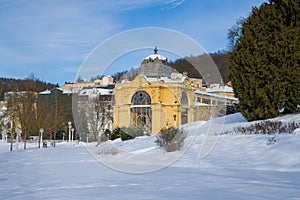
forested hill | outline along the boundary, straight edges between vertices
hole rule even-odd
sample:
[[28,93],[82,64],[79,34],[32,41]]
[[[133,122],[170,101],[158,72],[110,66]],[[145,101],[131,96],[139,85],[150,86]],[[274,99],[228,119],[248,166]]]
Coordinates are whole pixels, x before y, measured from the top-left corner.
[[[207,55],[203,56],[204,55],[201,55],[197,56],[178,59],[170,62],[170,66],[174,69],[181,73],[186,72],[187,72],[188,76],[192,78],[202,78],[202,77],[199,73],[187,60],[188,58],[188,60],[192,59],[193,61],[201,63],[205,63],[204,60],[207,59]],[[229,81],[228,74],[228,53],[224,51],[220,51],[216,53],[209,53],[209,57],[210,56],[217,66],[223,79],[224,83],[227,83]],[[115,81],[117,82],[121,80],[125,73],[127,75],[128,80],[133,80],[139,73],[139,68],[131,68],[130,70],[120,71],[122,72],[117,72],[113,75],[112,75]],[[93,80],[96,79],[95,77]]]
[[25,80],[10,78],[0,78],[0,101],[3,101],[4,99],[4,93],[10,91],[32,91],[39,92],[47,89],[51,89],[55,87],[56,85],[54,84],[43,82],[39,80],[35,79],[34,80],[30,79],[23,79]]
[[[219,70],[223,80],[226,84],[229,80],[228,75],[228,53],[226,52],[218,52],[216,53],[211,53],[209,54],[217,66]],[[180,73],[187,72],[189,77],[196,78],[201,78],[201,76],[197,70],[193,67],[191,63],[190,63],[184,58],[182,58],[170,63],[171,67],[175,69]],[[206,63],[201,60],[206,59],[207,59],[207,56],[199,55],[200,56],[188,57],[189,61],[190,59],[196,62],[202,63]]]

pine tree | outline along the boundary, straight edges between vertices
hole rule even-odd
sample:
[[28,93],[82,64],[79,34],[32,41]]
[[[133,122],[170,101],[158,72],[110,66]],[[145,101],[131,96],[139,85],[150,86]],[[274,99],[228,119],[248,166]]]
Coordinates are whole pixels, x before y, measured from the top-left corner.
[[265,119],[278,116],[281,112],[288,113],[299,112],[300,100],[300,46],[299,42],[300,26],[300,4],[299,0],[272,0],[268,3],[264,3],[258,8],[254,7],[250,16],[242,21],[239,21],[239,29],[235,25],[229,32],[229,38],[231,42],[234,41],[229,58],[229,67],[230,75],[236,97],[239,98],[242,114],[249,120]]

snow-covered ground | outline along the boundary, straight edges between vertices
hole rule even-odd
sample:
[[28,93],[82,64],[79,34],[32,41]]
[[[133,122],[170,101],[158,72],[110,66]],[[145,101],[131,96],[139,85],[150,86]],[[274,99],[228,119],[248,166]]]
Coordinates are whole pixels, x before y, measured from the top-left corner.
[[[230,132],[234,127],[245,126],[249,124],[239,113],[207,122],[199,122],[186,125],[185,129],[188,135],[183,151],[167,153],[155,144],[155,136],[146,136],[123,142],[119,140],[110,141],[97,147],[93,144],[81,144],[70,147],[66,143],[58,144],[56,148],[37,149],[36,144],[31,145],[27,150],[8,152],[8,146],[0,145],[0,199],[198,199],[283,199],[300,200],[300,134],[285,134],[276,136],[278,141],[269,145],[270,135],[241,135],[233,134],[225,135],[215,134],[226,131]],[[277,118],[277,120],[288,121],[300,121],[300,113]]]

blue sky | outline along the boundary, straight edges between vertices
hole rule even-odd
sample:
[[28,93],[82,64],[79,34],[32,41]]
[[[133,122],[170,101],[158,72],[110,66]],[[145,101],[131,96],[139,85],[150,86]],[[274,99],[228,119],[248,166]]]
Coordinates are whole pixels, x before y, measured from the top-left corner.
[[[253,6],[258,6],[264,2],[263,0],[167,0],[121,0],[117,1],[107,0],[50,0],[0,0],[0,77],[26,78],[30,73],[34,73],[36,77],[44,81],[62,84],[66,81],[74,81],[79,67],[91,50],[106,39],[123,31],[135,28],[150,27],[158,27],[176,30],[192,38],[200,44],[206,51],[211,52],[226,49],[228,43],[226,36],[228,29],[235,23],[238,18],[248,16]],[[127,63],[125,58],[124,63],[120,64],[120,71],[131,65],[138,65],[142,60]]]

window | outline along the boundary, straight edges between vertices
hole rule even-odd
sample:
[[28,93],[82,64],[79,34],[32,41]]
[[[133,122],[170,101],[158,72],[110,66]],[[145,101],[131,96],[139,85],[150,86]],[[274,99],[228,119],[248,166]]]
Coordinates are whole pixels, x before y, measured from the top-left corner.
[[188,106],[189,105],[188,102],[188,97],[186,92],[182,92],[181,103],[182,106]]
[[151,132],[152,122],[152,114],[150,104],[151,106],[151,100],[150,96],[147,92],[143,91],[138,91],[132,96],[131,103],[131,125],[141,127],[150,132]]
[[202,103],[209,104],[210,104],[210,99],[204,98],[202,98]]
[[132,97],[132,100],[131,101],[132,105],[150,105],[151,103],[151,99],[149,95],[149,94],[144,91],[140,91],[136,92]]
[[188,107],[189,105],[188,100],[188,96],[186,92],[182,92],[181,101],[182,110],[181,113],[181,124],[184,124],[188,122]]

